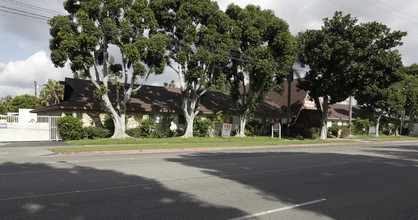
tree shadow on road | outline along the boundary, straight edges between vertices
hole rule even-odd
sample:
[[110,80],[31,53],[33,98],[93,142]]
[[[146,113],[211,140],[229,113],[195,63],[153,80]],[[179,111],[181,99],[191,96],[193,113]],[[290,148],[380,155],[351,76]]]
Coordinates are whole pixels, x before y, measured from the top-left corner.
[[190,194],[166,188],[163,184],[155,180],[133,175],[128,175],[110,170],[100,170],[87,167],[62,164],[69,168],[57,168],[43,163],[28,163],[24,164],[10,163],[0,164],[0,219],[125,219],[222,219],[245,215],[242,211],[233,208],[217,206],[200,201]]
[[[266,151],[258,153],[248,152],[230,152],[196,153],[167,160],[188,166],[202,168],[207,174],[233,181],[259,191],[266,200],[278,200],[290,205],[299,204],[324,198],[326,202],[299,207],[298,209],[312,212],[320,216],[336,219],[416,219],[418,212],[417,206],[418,202],[418,163],[410,160],[396,159],[380,156],[353,155],[333,153],[287,152]],[[414,160],[418,159],[418,155],[413,153]]]
[[384,156],[385,155],[394,158],[409,160],[417,160],[418,158],[418,145],[406,144],[407,145],[386,146],[381,146],[375,145],[377,146],[371,146],[366,150],[364,150],[364,152],[371,153],[373,153]]

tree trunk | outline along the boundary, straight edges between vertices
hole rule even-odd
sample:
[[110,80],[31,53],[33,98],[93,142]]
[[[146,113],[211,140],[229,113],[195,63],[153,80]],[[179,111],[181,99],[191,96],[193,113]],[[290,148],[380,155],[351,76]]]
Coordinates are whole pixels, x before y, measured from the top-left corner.
[[196,105],[199,105],[198,96],[197,98],[196,94],[193,94],[191,98],[187,97],[182,97],[183,101],[182,107],[185,119],[186,119],[186,127],[185,134],[181,137],[185,138],[189,138],[193,137],[193,126],[194,120],[198,112],[196,109]]
[[415,116],[410,116],[409,122],[408,125],[408,135],[411,136],[413,135],[413,127]]
[[122,139],[130,137],[126,133],[125,114],[123,114],[119,115],[113,107],[111,103],[107,93],[102,94],[102,99],[101,104],[106,113],[107,113],[111,116],[114,123],[114,133],[111,138],[116,139]]
[[379,135],[380,120],[382,116],[380,113],[376,119],[376,137],[380,136]]
[[329,107],[328,96],[324,96],[323,101],[323,110],[321,116],[320,134],[320,139],[323,140],[327,140],[328,127],[327,126],[328,109]]
[[184,115],[186,122],[186,129],[184,135],[181,137],[186,138],[192,138],[193,136],[193,128],[194,116],[195,118],[194,114],[190,115],[186,114]]
[[239,129],[236,136],[239,137],[243,137],[247,136],[245,134],[245,128],[246,122],[248,118],[248,115],[249,111],[247,108],[241,115],[240,113],[239,119],[240,117],[239,128]]

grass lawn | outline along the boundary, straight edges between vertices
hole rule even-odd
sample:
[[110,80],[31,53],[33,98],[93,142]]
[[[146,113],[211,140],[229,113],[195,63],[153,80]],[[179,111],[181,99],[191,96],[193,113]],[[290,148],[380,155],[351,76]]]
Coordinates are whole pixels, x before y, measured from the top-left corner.
[[68,141],[68,143],[77,146],[67,147],[51,148],[50,150],[57,153],[60,152],[72,152],[95,151],[131,150],[158,149],[192,148],[222,147],[245,146],[255,146],[278,145],[310,144],[325,143],[332,143],[351,142],[358,141],[357,139],[368,141],[383,141],[406,140],[418,140],[418,137],[405,137],[383,136],[376,138],[365,136],[358,136],[351,140],[330,139],[326,141],[315,139],[307,139],[301,140],[290,138],[284,138],[282,139],[266,137],[250,137],[238,138],[240,137],[222,138],[218,137],[214,138],[203,138],[197,137],[184,139],[180,137],[170,138],[160,138],[138,139],[131,138],[127,139],[104,139],[84,140]]

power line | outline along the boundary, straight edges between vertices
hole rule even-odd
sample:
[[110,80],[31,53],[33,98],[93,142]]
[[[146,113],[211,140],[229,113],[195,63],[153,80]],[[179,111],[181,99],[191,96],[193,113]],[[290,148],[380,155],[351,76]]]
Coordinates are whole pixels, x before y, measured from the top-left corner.
[[[379,20],[374,18],[369,16],[370,15],[365,15],[362,13],[361,13],[358,11],[348,7],[347,6],[333,0],[327,0],[327,1],[332,3],[343,8],[349,9],[351,11],[356,12],[361,15],[363,14],[364,18],[365,17],[371,20]],[[386,26],[390,26],[399,30],[403,30],[404,28],[397,26],[386,22],[384,23],[388,25]],[[410,30],[409,29],[408,33],[412,33],[416,35],[418,35],[418,32],[417,32]],[[366,2],[362,0],[361,1],[366,4],[370,4]]]
[[0,8],[3,8],[9,10],[14,11],[18,13],[23,13],[27,15],[29,15],[33,17],[35,16],[40,18],[48,20],[49,19],[51,19],[51,17],[44,16],[39,14],[33,13],[30,12],[17,9],[4,6],[1,6],[0,4]]
[[34,16],[22,13],[11,11],[0,9],[0,11],[15,15],[17,15],[31,18],[36,19],[47,21],[48,21],[48,19],[36,16]]
[[381,0],[374,0],[377,2],[393,10],[400,12],[405,15],[418,20],[418,17],[416,17],[399,9],[380,1]]
[[19,1],[11,0],[2,0],[0,1],[6,2],[10,4],[18,5],[19,6],[28,8],[33,9],[40,11],[47,12],[45,13],[57,14],[66,15],[61,12],[53,10],[46,8],[41,7],[34,5],[29,4],[20,2]]
[[412,21],[408,19],[406,19],[403,17],[393,13],[392,11],[384,9],[384,8],[376,4],[371,4],[371,3],[364,0],[361,0],[362,2],[371,6],[379,9],[384,12],[389,13],[405,21],[407,21],[416,25],[418,25],[418,22]]

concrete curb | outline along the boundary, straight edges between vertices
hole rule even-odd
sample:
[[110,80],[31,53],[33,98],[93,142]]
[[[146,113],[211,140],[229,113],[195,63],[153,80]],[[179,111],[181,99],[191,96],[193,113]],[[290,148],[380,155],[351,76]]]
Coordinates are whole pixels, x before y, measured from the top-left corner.
[[319,146],[328,146],[349,145],[366,144],[389,143],[412,143],[418,141],[377,141],[369,142],[366,141],[362,142],[354,142],[332,143],[303,144],[279,145],[272,145],[250,146],[244,146],[222,147],[218,147],[196,148],[183,148],[161,149],[153,149],[131,150],[125,150],[103,151],[95,151],[73,152],[62,152],[54,154],[60,156],[79,156],[102,155],[128,154],[147,153],[156,153],[179,152],[184,152],[207,151],[212,151],[235,150],[261,149],[283,148],[286,147],[296,147]]

